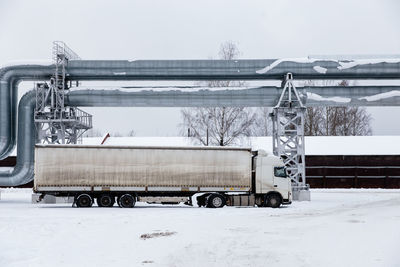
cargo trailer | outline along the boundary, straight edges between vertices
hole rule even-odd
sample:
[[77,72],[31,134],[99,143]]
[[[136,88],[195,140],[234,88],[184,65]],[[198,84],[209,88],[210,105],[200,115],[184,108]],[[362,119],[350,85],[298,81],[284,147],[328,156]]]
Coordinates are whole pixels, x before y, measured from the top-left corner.
[[47,194],[57,196],[74,196],[74,204],[78,207],[90,207],[96,202],[99,207],[112,207],[115,203],[124,208],[134,207],[136,202],[171,204],[185,203],[192,206],[192,197],[196,194],[197,205],[212,208],[220,208],[226,205],[231,206],[241,206],[278,207],[282,204],[290,204],[292,200],[291,182],[287,175],[283,160],[262,150],[252,151],[248,148],[222,147],[153,147],[119,146],[53,145],[35,145],[35,168],[34,191],[41,194],[40,200]]

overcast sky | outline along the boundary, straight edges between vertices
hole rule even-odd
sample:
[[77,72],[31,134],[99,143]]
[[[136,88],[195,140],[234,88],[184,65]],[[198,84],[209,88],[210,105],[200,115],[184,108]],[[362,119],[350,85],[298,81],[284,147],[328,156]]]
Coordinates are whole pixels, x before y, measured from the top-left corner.
[[[54,1],[34,1],[0,0],[0,65],[12,61],[46,59],[50,60],[52,40],[63,40],[84,59],[199,59],[216,58],[220,44],[225,41],[230,40],[237,43],[242,53],[241,58],[263,58],[304,57],[309,55],[366,54],[400,54],[400,0],[366,0],[306,1],[302,0],[290,1],[236,1],[232,0],[220,1],[164,1]],[[178,135],[177,126],[180,122],[179,109],[169,108],[92,108],[87,110],[94,115],[95,127],[104,131],[125,133],[133,128],[139,136],[153,135]],[[390,134],[400,134],[400,123],[393,122],[393,118],[400,116],[400,108],[368,108],[373,116],[373,130],[375,135]],[[23,83],[21,92],[32,85]]]

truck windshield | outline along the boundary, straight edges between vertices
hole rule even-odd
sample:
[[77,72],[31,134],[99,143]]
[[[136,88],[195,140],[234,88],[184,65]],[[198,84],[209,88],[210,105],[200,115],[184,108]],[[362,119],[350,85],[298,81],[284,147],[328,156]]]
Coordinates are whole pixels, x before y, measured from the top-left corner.
[[281,177],[285,178],[287,177],[286,172],[286,168],[284,167],[274,167],[274,176],[277,177]]

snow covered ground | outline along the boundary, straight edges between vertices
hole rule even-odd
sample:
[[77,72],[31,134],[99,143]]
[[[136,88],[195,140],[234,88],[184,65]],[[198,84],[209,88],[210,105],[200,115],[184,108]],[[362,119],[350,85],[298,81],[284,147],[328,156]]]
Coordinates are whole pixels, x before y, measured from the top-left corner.
[[400,190],[312,190],[312,202],[296,202],[289,206],[278,209],[264,208],[244,208],[226,207],[222,209],[209,209],[185,206],[139,205],[133,209],[109,208],[94,208],[86,209],[71,208],[69,204],[30,204],[31,191],[26,189],[3,189],[0,202],[0,267],[15,266],[212,266],[400,266],[400,254],[398,250],[400,243]]

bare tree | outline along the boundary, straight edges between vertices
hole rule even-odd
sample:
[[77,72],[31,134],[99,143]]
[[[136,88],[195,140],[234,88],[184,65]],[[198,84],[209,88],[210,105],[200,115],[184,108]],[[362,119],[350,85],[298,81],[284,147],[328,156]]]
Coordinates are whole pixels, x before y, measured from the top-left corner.
[[[190,108],[182,109],[181,113],[183,121],[182,125],[182,132],[185,136],[187,134],[197,140],[200,144],[207,145],[211,144],[214,145],[224,146],[232,144],[241,136],[249,136],[252,131],[251,127],[256,119],[256,115],[251,108],[237,107],[211,107],[207,108]],[[226,60],[231,60],[238,57],[240,53],[236,44],[230,41],[221,44],[219,54],[220,58]],[[243,86],[244,82],[222,81],[208,81],[206,86],[211,87],[222,87]]]
[[[220,45],[219,53],[218,54],[220,59],[227,60],[232,60],[237,58],[241,54],[238,48],[237,44],[232,41],[226,41]],[[225,81],[211,80],[213,81],[208,81],[206,82],[206,86],[211,87],[240,87],[245,85],[245,82],[241,81]]]
[[331,131],[331,135],[355,136],[356,135],[370,135],[372,132],[370,125],[371,115],[366,112],[365,108],[355,107],[338,107],[335,111],[339,114],[338,116],[339,118],[334,128],[335,131]]
[[[359,107],[308,107],[305,118],[305,135],[317,136],[321,135],[325,136],[329,135],[333,136],[368,135],[372,134],[370,123],[372,119],[370,113],[369,115],[365,108]],[[343,80],[337,85],[344,86],[348,86],[350,82]],[[333,84],[332,81],[327,83]],[[312,85],[309,81],[307,84]]]
[[133,130],[131,130],[128,132],[128,136],[131,137],[136,136],[136,134],[135,130],[131,129]]
[[102,132],[99,129],[93,128],[91,129],[90,129],[83,134],[83,137],[100,137],[102,136]]
[[265,107],[259,107],[255,109],[255,114],[256,116],[255,121],[252,127],[252,135],[255,136],[267,136],[271,135],[272,129],[272,124],[271,119],[269,115],[271,112],[271,108]]
[[232,41],[226,41],[220,45],[219,56],[220,59],[231,60],[237,58],[241,55],[241,53],[238,48],[237,44]]
[[304,132],[305,135],[323,135],[325,129],[324,118],[324,108],[322,107],[308,107],[305,115]]
[[231,108],[223,107],[221,108],[215,107],[209,108],[194,108],[182,109],[182,113],[184,129],[189,129],[190,137],[194,137],[197,141],[203,145],[213,145],[226,146],[234,143],[237,138],[241,136],[250,136],[251,132],[251,126],[254,122],[256,117],[255,113],[250,112],[245,108]]
[[115,137],[121,137],[124,135],[117,131],[112,133],[111,132],[110,136]]

